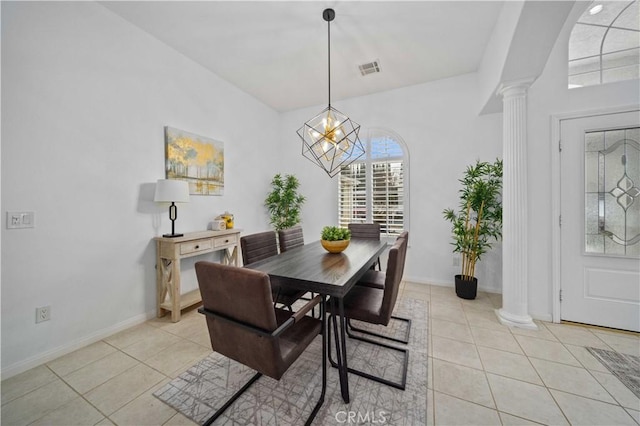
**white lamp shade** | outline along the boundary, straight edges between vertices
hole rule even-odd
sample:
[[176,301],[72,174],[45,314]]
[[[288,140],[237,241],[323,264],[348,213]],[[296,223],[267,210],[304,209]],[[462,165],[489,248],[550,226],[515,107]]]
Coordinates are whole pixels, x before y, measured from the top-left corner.
[[155,202],[166,202],[185,203],[189,202],[189,187],[188,182],[180,180],[168,179],[161,179],[157,181],[154,199]]

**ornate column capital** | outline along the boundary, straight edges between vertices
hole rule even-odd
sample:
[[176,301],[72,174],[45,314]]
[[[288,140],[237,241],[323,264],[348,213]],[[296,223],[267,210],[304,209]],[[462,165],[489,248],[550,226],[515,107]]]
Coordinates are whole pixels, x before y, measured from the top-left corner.
[[515,96],[525,96],[528,89],[535,80],[535,78],[528,78],[526,79],[517,80],[506,82],[501,82],[496,91],[496,96],[502,96],[503,98]]

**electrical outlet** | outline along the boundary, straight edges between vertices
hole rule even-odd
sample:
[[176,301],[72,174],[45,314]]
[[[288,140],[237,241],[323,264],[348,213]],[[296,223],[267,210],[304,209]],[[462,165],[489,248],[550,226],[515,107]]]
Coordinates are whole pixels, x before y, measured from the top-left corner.
[[453,261],[452,265],[455,266],[459,266],[461,265],[461,261],[460,256],[453,256]]
[[49,321],[51,318],[51,306],[43,306],[45,307],[40,307],[36,308],[36,323],[44,322],[45,321]]

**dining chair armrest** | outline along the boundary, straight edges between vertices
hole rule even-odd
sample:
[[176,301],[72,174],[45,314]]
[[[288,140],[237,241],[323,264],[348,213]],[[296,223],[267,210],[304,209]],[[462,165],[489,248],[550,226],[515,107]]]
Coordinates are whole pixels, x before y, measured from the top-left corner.
[[283,323],[275,330],[273,331],[272,336],[277,337],[289,328],[295,324],[299,321],[314,307],[323,300],[322,296],[318,295],[305,304],[302,308],[297,311],[292,313],[291,317],[289,318]]
[[263,337],[270,338],[275,337],[283,332],[287,328],[294,323],[293,319],[291,318],[284,323],[282,325],[272,332],[269,332],[262,329],[249,324],[245,323],[210,310],[204,307],[198,309],[199,314],[200,313],[210,317],[215,318],[221,321],[233,324],[239,327],[249,331],[257,334]]
[[323,296],[317,295],[313,298],[298,310],[293,313],[292,317],[296,323],[297,322],[308,313],[311,309],[317,305],[323,300]]
[[301,309],[293,313],[289,319],[288,319],[272,332],[268,332],[254,326],[232,319],[203,307],[198,309],[199,313],[227,322],[235,324],[235,325],[255,333],[264,337],[271,338],[277,337],[297,322],[309,312],[314,307],[323,300],[323,296],[317,295],[303,306]]

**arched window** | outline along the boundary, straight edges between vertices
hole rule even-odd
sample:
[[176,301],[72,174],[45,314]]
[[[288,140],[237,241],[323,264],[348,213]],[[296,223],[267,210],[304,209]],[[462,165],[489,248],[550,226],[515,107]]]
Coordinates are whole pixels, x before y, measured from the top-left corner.
[[339,225],[346,228],[349,223],[380,223],[382,236],[398,235],[408,227],[408,215],[409,211],[408,194],[408,168],[409,158],[406,146],[400,137],[388,131],[379,129],[371,129],[363,142],[366,153],[362,158],[351,164],[342,168],[339,177],[339,198],[338,203]]
[[579,87],[640,78],[640,27],[639,0],[634,1],[596,1],[591,3],[578,20],[572,30],[569,42],[568,85],[570,89]]

